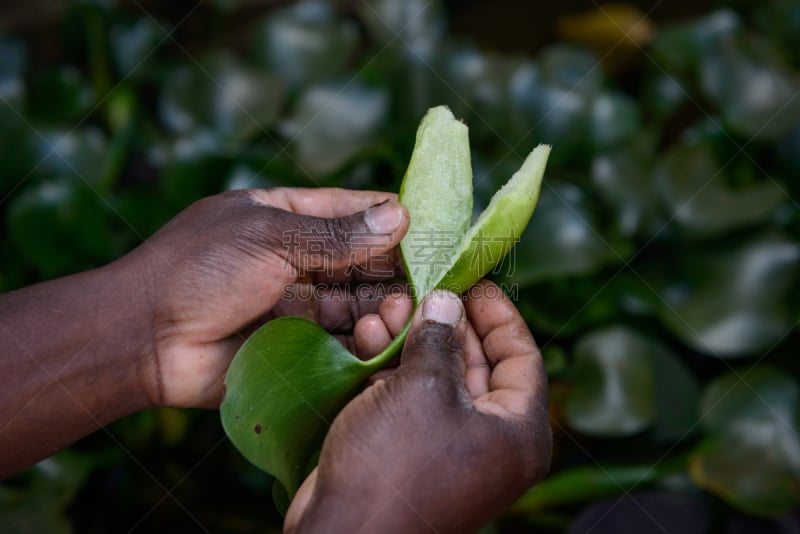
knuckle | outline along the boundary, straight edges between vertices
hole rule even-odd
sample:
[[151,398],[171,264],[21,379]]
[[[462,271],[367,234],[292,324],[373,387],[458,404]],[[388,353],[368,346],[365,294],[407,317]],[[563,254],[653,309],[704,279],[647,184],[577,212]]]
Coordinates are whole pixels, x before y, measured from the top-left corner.
[[232,234],[234,243],[243,249],[250,249],[255,244],[258,248],[277,249],[283,246],[284,239],[280,210],[270,207],[264,207],[251,204],[242,208],[242,216],[236,217]]
[[453,356],[461,354],[461,348],[456,338],[454,327],[439,323],[427,322],[422,324],[408,344],[407,352],[419,359],[424,359],[431,363],[442,361],[441,355],[448,355]]
[[413,378],[413,386],[417,395],[431,399],[447,407],[461,406],[466,405],[469,398],[463,383],[463,352],[452,327],[440,324],[424,324],[409,343],[404,354],[404,365]]
[[345,218],[318,219],[321,224],[320,230],[327,241],[331,253],[337,256],[341,256],[346,255],[350,252],[352,236],[355,230],[355,225],[351,217],[343,217]]

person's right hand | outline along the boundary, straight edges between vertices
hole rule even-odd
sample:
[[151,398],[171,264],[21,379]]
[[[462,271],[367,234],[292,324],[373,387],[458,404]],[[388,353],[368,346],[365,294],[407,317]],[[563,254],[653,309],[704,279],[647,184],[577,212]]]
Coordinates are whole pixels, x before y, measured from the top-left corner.
[[472,288],[465,307],[454,294],[438,290],[426,298],[415,315],[398,370],[388,378],[377,382],[348,404],[335,420],[323,445],[318,468],[306,480],[291,504],[284,527],[286,532],[410,532],[463,533],[478,530],[545,475],[549,467],[552,443],[548,411],[547,380],[537,347],[521,316],[496,285],[484,281]]

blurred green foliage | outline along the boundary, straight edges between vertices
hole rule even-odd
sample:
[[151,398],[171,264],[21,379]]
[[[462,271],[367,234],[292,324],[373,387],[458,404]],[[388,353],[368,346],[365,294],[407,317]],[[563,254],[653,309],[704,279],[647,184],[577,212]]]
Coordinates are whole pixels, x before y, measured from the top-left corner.
[[[497,521],[495,531],[514,532],[532,526],[557,533],[598,521],[597,533],[614,519],[615,497],[634,498],[646,488],[648,515],[660,518],[669,532],[668,495],[691,501],[696,530],[782,532],[797,524],[800,484],[798,359],[800,275],[800,6],[797,0],[731,1],[704,15],[655,25],[632,5],[594,6],[587,17],[568,21],[563,39],[521,54],[493,52],[490,39],[479,42],[447,29],[459,6],[419,0],[369,0],[339,4],[309,1],[255,9],[245,0],[153,8],[147,3],[69,1],[45,34],[7,29],[0,41],[0,291],[104,264],[138,245],[179,210],[204,195],[241,187],[326,186],[396,190],[410,155],[415,127],[427,107],[445,103],[471,127],[478,210],[527,154],[540,141],[554,146],[539,207],[503,274],[542,348],[550,376],[556,452],[551,476]],[[280,528],[270,500],[270,478],[247,464],[226,441],[215,414],[161,409],[129,417],[0,486],[0,522],[8,532],[95,532],[145,530],[251,532]]]

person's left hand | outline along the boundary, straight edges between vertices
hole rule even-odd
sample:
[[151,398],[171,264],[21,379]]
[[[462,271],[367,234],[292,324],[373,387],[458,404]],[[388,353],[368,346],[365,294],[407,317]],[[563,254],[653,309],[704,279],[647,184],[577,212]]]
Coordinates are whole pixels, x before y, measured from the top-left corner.
[[[270,316],[285,314],[306,316],[333,333],[350,334],[360,316],[377,310],[379,299],[350,296],[332,295],[321,288],[309,293],[315,283],[355,281],[376,282],[396,275],[399,264],[395,248],[409,227],[408,214],[391,193],[353,191],[338,189],[279,189],[231,192],[203,199],[183,211],[134,252],[121,260],[146,287],[153,324],[153,361],[149,380],[153,404],[162,406],[218,408],[224,389],[223,380],[231,359],[249,331]],[[288,289],[298,289],[294,298],[283,299]]]
[[[439,289],[426,296],[414,315],[398,368],[385,379],[379,379],[348,403],[333,421],[320,452],[319,463],[298,490],[286,515],[284,533],[414,532],[457,533],[475,532],[541,479],[549,468],[552,451],[552,436],[549,422],[547,378],[540,353],[522,317],[498,286],[484,280],[471,288],[463,304],[456,295]],[[375,320],[383,321],[389,333],[407,316],[411,308],[388,300]],[[385,334],[376,341],[386,343],[390,335]]]

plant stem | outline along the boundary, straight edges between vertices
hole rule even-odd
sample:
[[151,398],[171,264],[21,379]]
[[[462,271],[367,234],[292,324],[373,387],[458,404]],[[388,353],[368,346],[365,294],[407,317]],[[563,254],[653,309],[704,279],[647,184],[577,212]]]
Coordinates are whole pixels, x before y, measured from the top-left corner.
[[101,13],[95,10],[91,10],[86,13],[84,21],[86,26],[88,48],[89,50],[89,63],[95,94],[95,98],[99,101],[105,98],[111,88],[111,77],[109,69],[109,62],[106,35],[106,31]]
[[110,144],[102,165],[98,186],[101,191],[106,193],[112,191],[116,185],[125,163],[126,158],[128,154],[129,144],[133,133],[132,128],[132,123],[123,127],[114,133]]
[[589,501],[598,499],[615,497],[656,482],[668,476],[685,471],[687,460],[686,456],[680,456],[658,465],[643,464],[639,465],[597,466],[578,467],[552,475],[520,498],[508,511],[509,515],[526,515],[533,514],[552,507]]
[[403,329],[381,353],[364,363],[373,371],[378,370],[394,357],[402,347],[409,332],[412,320],[410,319]]

